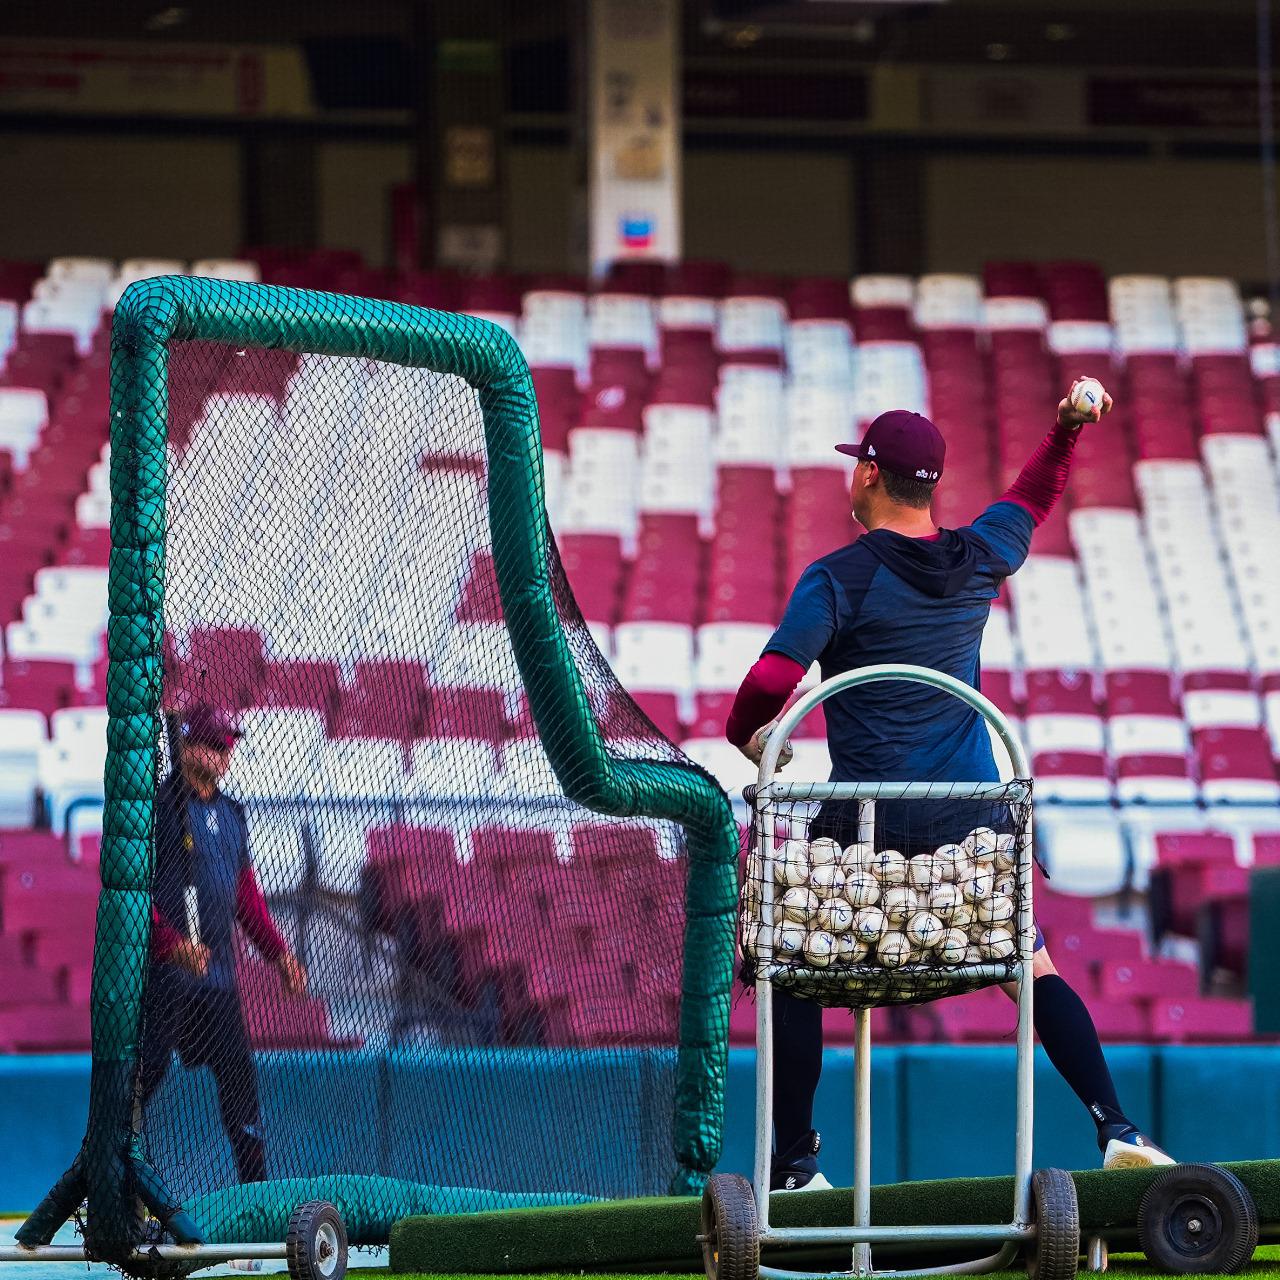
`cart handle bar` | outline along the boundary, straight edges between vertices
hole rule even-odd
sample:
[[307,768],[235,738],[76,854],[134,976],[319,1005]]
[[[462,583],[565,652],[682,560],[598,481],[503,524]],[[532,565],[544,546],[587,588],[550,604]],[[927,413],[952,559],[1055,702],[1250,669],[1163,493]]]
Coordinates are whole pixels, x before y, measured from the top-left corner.
[[758,784],[761,789],[771,784],[776,773],[778,756],[789,735],[804,717],[822,702],[835,694],[860,685],[889,680],[901,680],[927,685],[955,696],[973,708],[996,731],[1008,753],[1015,778],[1025,779],[1031,776],[1025,751],[1004,714],[988,698],[950,674],[913,664],[874,664],[841,673],[823,682],[803,696],[786,711],[766,743],[759,769]]

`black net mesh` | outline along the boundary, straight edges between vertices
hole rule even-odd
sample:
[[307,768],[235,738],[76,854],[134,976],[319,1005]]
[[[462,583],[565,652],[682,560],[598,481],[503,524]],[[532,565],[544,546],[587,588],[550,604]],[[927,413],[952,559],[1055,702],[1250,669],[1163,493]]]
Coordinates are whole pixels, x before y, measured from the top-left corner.
[[[179,1200],[257,1180],[334,1174],[381,1175],[445,1188],[437,1212],[494,1206],[493,1193],[616,1196],[666,1192],[676,1167],[672,1140],[686,861],[681,828],[669,822],[600,819],[564,797],[533,727],[503,616],[491,555],[486,483],[483,396],[459,378],[372,361],[171,342],[163,705],[168,718],[156,812],[155,943],[143,1007],[142,1147]],[[616,756],[682,760],[620,689],[581,617],[556,562],[552,587],[579,672]]]
[[1030,861],[1021,854],[1030,837],[1030,799],[1017,784],[993,788],[980,799],[962,799],[950,784],[933,784],[924,798],[814,801],[803,786],[790,788],[790,798],[755,809],[749,835],[740,911],[740,940],[746,977],[766,976],[778,987],[828,1006],[851,1007],[917,1003],[1011,979],[1019,950],[1019,922]]

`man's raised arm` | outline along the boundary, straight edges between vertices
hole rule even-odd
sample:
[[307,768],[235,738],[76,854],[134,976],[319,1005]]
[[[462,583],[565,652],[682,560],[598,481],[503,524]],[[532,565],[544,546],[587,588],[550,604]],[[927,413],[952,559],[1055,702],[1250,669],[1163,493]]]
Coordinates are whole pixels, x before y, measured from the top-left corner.
[[1113,407],[1112,397],[1104,392],[1102,402],[1087,412],[1074,408],[1072,402],[1075,388],[1083,379],[1083,375],[1059,404],[1055,424],[1024,466],[1013,483],[998,501],[1018,503],[1030,513],[1037,526],[1045,521],[1065,490],[1072,454],[1084,423],[1097,421]]

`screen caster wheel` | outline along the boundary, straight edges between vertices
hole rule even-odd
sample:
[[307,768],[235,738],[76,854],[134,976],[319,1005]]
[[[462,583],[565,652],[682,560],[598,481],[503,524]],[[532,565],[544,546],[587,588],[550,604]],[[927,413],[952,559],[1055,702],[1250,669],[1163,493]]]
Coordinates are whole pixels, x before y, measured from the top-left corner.
[[1250,1261],[1258,1242],[1259,1230],[1256,1206],[1247,1188],[1230,1172],[1214,1165],[1190,1164],[1172,1167],[1152,1181],[1141,1201],[1138,1219],[1140,1244],[1148,1259],[1161,1270],[1175,1274],[1233,1274]]
[[1027,1269],[1030,1280],[1072,1280],[1077,1274],[1081,1249],[1078,1206],[1074,1184],[1069,1174],[1062,1170],[1050,1168],[1036,1171],[1033,1175],[1031,1189],[1031,1207],[1036,1233],[1028,1248]]
[[751,1183],[738,1174],[716,1174],[710,1178],[704,1191],[701,1204],[701,1231],[699,1237],[707,1280],[758,1280],[760,1257],[757,1208]]
[[348,1242],[344,1221],[336,1208],[328,1201],[316,1200],[303,1203],[293,1211],[287,1227],[286,1242],[288,1271],[292,1280],[343,1280],[347,1270]]

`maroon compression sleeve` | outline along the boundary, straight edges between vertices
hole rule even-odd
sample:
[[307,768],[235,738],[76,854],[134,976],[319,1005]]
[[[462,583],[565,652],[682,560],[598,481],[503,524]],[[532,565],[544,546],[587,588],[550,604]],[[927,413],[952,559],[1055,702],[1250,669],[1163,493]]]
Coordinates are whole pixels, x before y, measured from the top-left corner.
[[779,653],[771,652],[763,655],[751,668],[739,689],[727,720],[726,739],[741,749],[756,731],[774,719],[784,707],[791,694],[803,678],[806,670],[801,664]]
[[153,904],[152,911],[152,927],[151,942],[154,958],[162,961],[168,959],[180,943],[185,939],[161,914]]
[[1065,490],[1073,451],[1080,434],[1080,428],[1070,428],[1056,423],[1024,466],[1012,485],[1002,496],[1000,501],[1017,502],[1031,514],[1036,525],[1043,523]]
[[287,945],[271,918],[264,897],[251,867],[246,865],[242,868],[237,885],[236,918],[258,951],[266,960],[274,962],[287,951]]

